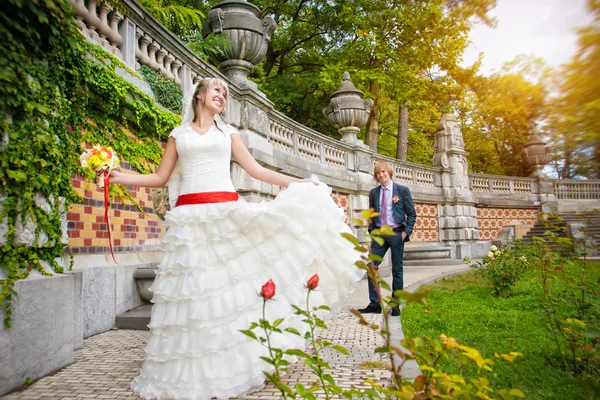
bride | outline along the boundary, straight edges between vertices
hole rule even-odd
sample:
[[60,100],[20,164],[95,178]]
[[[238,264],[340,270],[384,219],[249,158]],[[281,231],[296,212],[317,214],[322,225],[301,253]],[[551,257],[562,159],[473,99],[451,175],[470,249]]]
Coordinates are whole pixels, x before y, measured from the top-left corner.
[[[267,349],[239,332],[262,317],[262,299],[258,295],[259,288],[271,278],[277,286],[277,295],[267,304],[267,319],[285,318],[284,326],[302,328],[302,321],[293,314],[292,304],[303,304],[306,296],[305,281],[311,275],[318,272],[320,279],[319,291],[314,292],[314,304],[326,304],[333,308],[339,305],[363,274],[353,264],[357,256],[352,244],[341,237],[340,232],[348,232],[344,214],[331,199],[329,187],[290,177],[262,167],[249,153],[235,128],[225,123],[222,117],[228,97],[228,84],[217,78],[204,78],[197,84],[190,99],[184,102],[184,117],[181,125],[170,133],[162,160],[154,173],[142,175],[111,171],[111,183],[150,187],[163,187],[169,180],[171,209],[164,218],[168,229],[161,243],[165,253],[152,287],[153,301],[149,340],[145,350],[146,358],[140,373],[131,383],[133,391],[145,398],[170,399],[225,399],[250,393],[264,387],[264,372],[271,369],[260,357],[267,355]],[[286,188],[273,201],[256,204],[240,201],[230,178],[231,154],[252,178]],[[274,347],[284,349],[305,347],[304,339],[294,335],[276,335]]]

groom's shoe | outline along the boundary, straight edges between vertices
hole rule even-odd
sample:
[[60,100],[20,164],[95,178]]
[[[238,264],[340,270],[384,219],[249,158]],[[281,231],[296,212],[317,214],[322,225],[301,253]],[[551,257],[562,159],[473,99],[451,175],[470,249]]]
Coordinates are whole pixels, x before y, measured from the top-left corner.
[[396,316],[400,316],[400,312],[399,308],[395,307],[394,307],[391,312],[391,316],[396,317]]
[[381,306],[379,305],[368,305],[366,308],[358,309],[358,313],[359,312],[362,314],[381,314]]

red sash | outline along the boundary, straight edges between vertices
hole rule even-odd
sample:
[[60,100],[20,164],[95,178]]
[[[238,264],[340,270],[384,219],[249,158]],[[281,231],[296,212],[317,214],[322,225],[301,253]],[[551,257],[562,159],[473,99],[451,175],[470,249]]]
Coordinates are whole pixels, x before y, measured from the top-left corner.
[[176,203],[176,206],[195,204],[216,203],[224,202],[237,201],[239,197],[236,192],[205,192],[203,193],[193,193],[180,195]]

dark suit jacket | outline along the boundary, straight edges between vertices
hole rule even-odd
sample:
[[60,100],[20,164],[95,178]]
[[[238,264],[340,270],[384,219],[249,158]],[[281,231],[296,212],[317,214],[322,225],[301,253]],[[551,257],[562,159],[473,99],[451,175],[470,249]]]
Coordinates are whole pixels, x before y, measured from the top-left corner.
[[[392,197],[397,196],[399,200],[396,202],[392,202],[393,216],[396,222],[404,226],[404,230],[407,235],[406,241],[409,241],[415,224],[417,215],[416,214],[410,191],[407,187],[393,183],[393,190]],[[376,212],[380,212],[380,199],[381,185],[378,186],[369,191],[369,208],[373,208]],[[372,220],[368,231],[381,227],[381,221],[380,216]]]

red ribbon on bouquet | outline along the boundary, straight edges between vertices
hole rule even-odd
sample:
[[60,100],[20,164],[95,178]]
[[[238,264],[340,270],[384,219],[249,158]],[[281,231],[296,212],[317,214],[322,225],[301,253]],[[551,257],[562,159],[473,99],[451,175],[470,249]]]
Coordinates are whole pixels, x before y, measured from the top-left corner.
[[113,248],[111,232],[111,227],[109,215],[109,193],[108,189],[109,183],[110,170],[103,173],[104,187],[103,186],[104,193],[104,217],[107,228],[108,234],[110,252],[114,262],[118,264],[115,258]]

